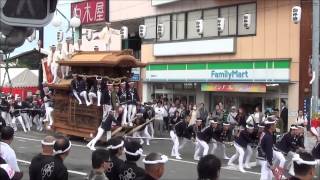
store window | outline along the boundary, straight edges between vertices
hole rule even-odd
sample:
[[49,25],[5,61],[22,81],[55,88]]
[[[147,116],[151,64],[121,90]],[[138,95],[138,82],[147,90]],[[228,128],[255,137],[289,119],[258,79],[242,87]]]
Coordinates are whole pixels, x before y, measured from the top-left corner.
[[288,93],[288,85],[280,85],[280,93]]
[[183,84],[181,83],[178,83],[174,84],[174,89],[183,89]]
[[239,99],[235,96],[225,96],[223,104],[224,104],[224,107],[226,111],[230,111],[232,106],[234,106],[238,107],[238,100],[236,99]]
[[224,102],[224,97],[223,95],[211,94],[210,98],[210,102],[209,109],[210,107],[209,111],[212,112],[215,110],[216,105],[218,105],[220,101],[221,102],[222,102],[226,108],[226,106]]
[[170,22],[170,15],[166,15],[162,16],[158,16],[157,20],[157,24],[163,24],[164,26],[164,33],[162,37],[158,38],[158,41],[169,41],[170,39],[170,30],[171,32],[170,27],[171,23]]
[[224,31],[220,33],[220,36],[227,36],[236,35],[237,31],[237,7],[235,6],[231,6],[233,7],[229,7],[221,8],[220,11],[220,17],[225,18],[225,24]]
[[193,83],[184,83],[183,86],[184,84],[184,89],[195,89],[195,87]]
[[[157,24],[164,24],[164,35],[156,41],[172,41],[188,39],[190,40],[197,39],[204,37],[230,36],[255,35],[256,33],[256,3],[249,3],[247,4],[243,4],[225,7],[209,9],[178,13],[166,15],[162,15],[155,17],[151,17],[145,18],[145,25],[147,26],[147,30],[146,35],[144,39],[147,40],[155,39],[157,35],[156,31],[157,29]],[[217,27],[217,17],[221,17],[225,18],[225,22],[224,31],[219,33]],[[197,33],[196,26],[196,20],[200,20],[198,19],[203,19],[203,34],[201,35]],[[250,14],[250,26],[245,27],[243,23],[244,15],[246,14]]]
[[173,89],[173,84],[171,83],[166,83],[165,85],[165,89],[169,89],[167,90]]
[[191,12],[188,12],[187,15],[188,20],[187,23],[187,37],[188,39],[192,39],[201,38],[201,35],[198,34],[196,28],[196,20],[198,20],[202,18],[202,11],[195,11]]
[[154,85],[154,89],[163,89],[163,84],[159,83],[155,83]]
[[177,14],[173,14],[172,16],[171,29],[172,27],[171,34],[172,40],[180,40],[185,39],[185,13],[181,13]]
[[264,101],[265,105],[264,103],[264,112],[268,112],[266,111],[272,112],[274,108],[278,108],[279,106],[279,99],[277,98],[266,98]]
[[204,10],[203,15],[204,22],[202,23],[204,24],[203,35],[205,37],[213,37],[218,36],[217,21],[218,16],[219,12],[219,10],[217,9],[211,9],[209,10]]
[[[247,4],[239,5],[238,8],[238,35],[252,35],[256,34],[256,3],[249,3],[251,4]],[[249,28],[245,28],[243,24],[243,19],[245,14],[250,14],[251,16],[251,24]]]
[[156,17],[148,17],[150,18],[145,18],[144,23],[145,26],[146,24],[146,36],[143,38],[147,40],[155,39],[156,37]]

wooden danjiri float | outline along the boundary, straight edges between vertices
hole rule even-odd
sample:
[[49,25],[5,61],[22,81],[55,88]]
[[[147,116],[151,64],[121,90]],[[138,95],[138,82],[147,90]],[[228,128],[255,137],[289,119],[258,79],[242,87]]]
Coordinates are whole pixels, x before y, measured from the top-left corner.
[[[55,131],[68,135],[86,138],[92,138],[95,134],[102,120],[103,106],[97,106],[95,102],[92,105],[88,106],[84,103],[80,105],[71,92],[71,84],[72,78],[68,79],[62,79],[57,83],[49,85],[55,92],[53,97],[54,105],[53,117],[54,121],[52,128]],[[132,50],[123,50],[125,51],[91,52],[77,52],[68,60],[58,62],[60,66],[67,66],[71,67],[72,74],[85,75],[89,81],[90,80],[95,81],[97,76],[103,77],[107,81],[117,84],[124,80],[129,81],[131,74],[131,69],[138,67],[145,67],[145,64],[140,62],[132,55]]]

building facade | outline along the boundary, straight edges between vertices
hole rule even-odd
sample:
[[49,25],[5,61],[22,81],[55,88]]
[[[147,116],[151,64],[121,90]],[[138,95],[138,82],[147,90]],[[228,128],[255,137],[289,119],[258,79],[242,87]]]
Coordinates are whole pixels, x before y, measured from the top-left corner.
[[[146,33],[141,45],[141,61],[149,65],[141,71],[143,102],[150,101],[152,95],[158,96],[165,95],[170,99],[180,98],[185,103],[199,103],[204,102],[211,111],[221,101],[227,109],[234,105],[245,108],[249,112],[253,111],[253,107],[260,106],[263,111],[274,108],[280,108],[280,101],[288,102],[289,118],[292,122],[296,116],[298,109],[302,107],[304,97],[308,95],[308,82],[309,77],[308,68],[308,55],[310,41],[300,38],[309,36],[310,28],[302,32],[301,27],[311,26],[309,21],[298,24],[291,22],[291,11],[293,6],[301,6],[304,14],[304,9],[312,7],[308,5],[304,5],[298,0],[249,0],[233,1],[223,0],[203,1],[199,0],[189,1],[168,1],[163,4],[148,0],[116,1],[110,0],[110,20],[113,27],[127,26],[131,35],[138,34],[139,25],[144,24],[146,28]],[[200,33],[197,27],[197,20],[202,20],[204,32]],[[301,20],[307,19],[310,14],[306,13]],[[164,30],[159,34],[159,24]],[[244,18],[251,23],[244,23]],[[224,26],[220,24],[223,17]],[[299,67],[301,63],[305,63],[303,67]]]

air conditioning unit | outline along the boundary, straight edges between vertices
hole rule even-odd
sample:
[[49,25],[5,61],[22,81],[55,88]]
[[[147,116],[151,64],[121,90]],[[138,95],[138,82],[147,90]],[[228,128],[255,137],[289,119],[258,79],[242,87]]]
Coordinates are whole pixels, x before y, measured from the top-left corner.
[[244,14],[243,17],[243,26],[247,29],[249,29],[251,25],[251,14]]
[[158,24],[157,27],[157,37],[159,38],[163,37],[164,33],[164,25],[162,24]]
[[225,18],[217,18],[217,26],[218,32],[223,32],[224,31],[225,23]]
[[139,36],[140,38],[144,38],[146,35],[146,25],[140,25],[139,28]]
[[121,39],[128,39],[128,27],[124,26],[122,26],[120,30],[120,33]]
[[201,19],[197,20],[196,21],[196,30],[199,35],[202,35],[203,33],[203,20]]
[[63,40],[63,38],[64,34],[62,30],[58,30],[57,33],[57,40],[58,42],[62,42]]
[[292,9],[292,21],[296,24],[300,22],[301,20],[301,15],[302,11],[300,6],[294,6]]

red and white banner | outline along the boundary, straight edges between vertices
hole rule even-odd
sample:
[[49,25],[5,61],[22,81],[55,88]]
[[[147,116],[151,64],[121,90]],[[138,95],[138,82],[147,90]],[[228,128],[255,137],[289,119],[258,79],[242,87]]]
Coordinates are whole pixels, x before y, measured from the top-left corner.
[[53,81],[53,77],[51,72],[50,67],[48,64],[48,63],[47,59],[43,59],[42,61],[43,75],[43,79],[44,83],[46,81],[47,83],[51,83]]
[[88,0],[86,1],[74,3],[71,4],[71,16],[72,18],[75,14],[73,13],[76,13],[79,17],[81,21],[81,25],[91,24],[95,23],[104,22],[109,20],[108,17],[109,17],[107,12],[108,6],[107,8],[108,3],[106,3],[110,0]]

